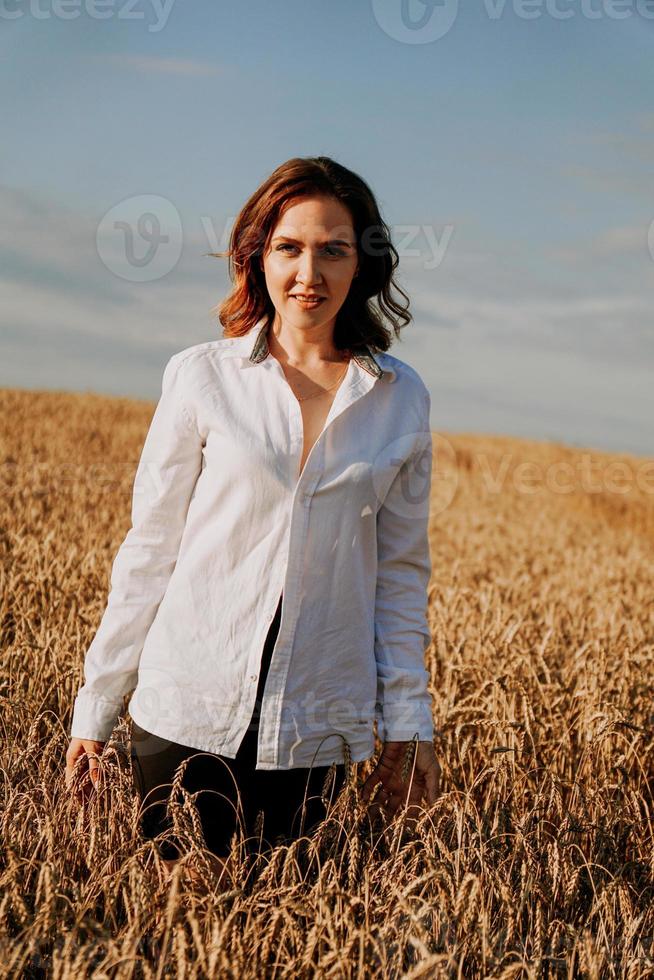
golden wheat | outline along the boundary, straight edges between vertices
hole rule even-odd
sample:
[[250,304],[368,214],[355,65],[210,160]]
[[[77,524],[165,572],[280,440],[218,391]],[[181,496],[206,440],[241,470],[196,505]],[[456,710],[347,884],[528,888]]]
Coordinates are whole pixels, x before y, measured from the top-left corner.
[[[441,795],[409,829],[401,817],[382,825],[369,818],[356,788],[371,764],[352,763],[346,747],[347,783],[315,834],[279,847],[248,870],[234,837],[235,886],[215,889],[192,799],[177,782],[172,808],[176,833],[190,852],[167,881],[150,842],[141,839],[127,751],[128,726],[122,719],[103,753],[99,789],[81,806],[65,788],[63,778],[68,725],[84,657],[106,603],[111,562],[127,528],[134,470],[153,407],[150,403],[80,394],[1,390],[0,403],[7,423],[1,449],[0,618],[2,653],[2,850],[0,902],[0,961],[4,975],[35,977],[381,977],[654,977],[653,731],[654,645],[654,460],[501,437],[434,434],[434,472],[431,527],[433,574],[429,592],[430,646],[427,655],[435,707],[436,747],[442,770]],[[210,887],[197,894],[183,871],[187,861]]]

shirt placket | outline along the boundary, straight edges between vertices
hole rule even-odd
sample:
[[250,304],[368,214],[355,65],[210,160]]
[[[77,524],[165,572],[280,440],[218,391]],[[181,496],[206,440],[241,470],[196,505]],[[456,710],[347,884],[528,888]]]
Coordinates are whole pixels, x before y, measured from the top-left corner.
[[311,500],[324,470],[325,434],[332,423],[373,386],[376,381],[351,362],[349,370],[357,373],[354,379],[348,374],[336,394],[322,430],[308,455],[300,479],[296,481],[303,448],[303,425],[300,405],[289,387],[279,362],[271,357],[268,369],[280,374],[282,383],[287,386],[289,434],[292,494],[283,589],[282,614],[263,693],[259,723],[257,761],[277,766],[279,761],[283,702],[291,656],[293,637],[299,613],[302,562],[309,525]]

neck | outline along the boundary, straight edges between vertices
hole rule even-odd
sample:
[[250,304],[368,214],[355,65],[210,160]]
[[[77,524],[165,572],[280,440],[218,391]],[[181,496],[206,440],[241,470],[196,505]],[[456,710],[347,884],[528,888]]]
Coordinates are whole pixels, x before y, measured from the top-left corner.
[[318,366],[326,362],[341,363],[348,359],[348,352],[337,349],[334,345],[333,334],[335,319],[312,327],[301,328],[282,320],[277,312],[273,321],[268,328],[267,336],[270,353],[280,362],[296,367],[312,368],[310,366]]

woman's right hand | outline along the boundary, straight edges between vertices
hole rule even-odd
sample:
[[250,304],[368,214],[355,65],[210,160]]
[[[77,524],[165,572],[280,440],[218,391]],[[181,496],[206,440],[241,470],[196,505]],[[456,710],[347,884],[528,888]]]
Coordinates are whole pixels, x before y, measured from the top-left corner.
[[65,783],[67,788],[72,788],[73,778],[73,771],[78,761],[83,772],[88,771],[91,780],[83,779],[82,784],[82,793],[81,798],[89,796],[91,788],[96,786],[99,775],[99,765],[98,758],[102,753],[105,743],[106,742],[76,738],[72,738],[66,753]]

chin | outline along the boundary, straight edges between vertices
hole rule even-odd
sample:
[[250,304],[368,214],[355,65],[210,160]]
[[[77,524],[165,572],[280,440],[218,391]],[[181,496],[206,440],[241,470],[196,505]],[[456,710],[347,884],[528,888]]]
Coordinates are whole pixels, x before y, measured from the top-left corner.
[[323,303],[315,310],[304,310],[297,305],[294,300],[289,300],[286,305],[288,319],[294,322],[300,322],[304,323],[308,322],[317,323],[321,323],[332,319],[333,315],[327,305]]

